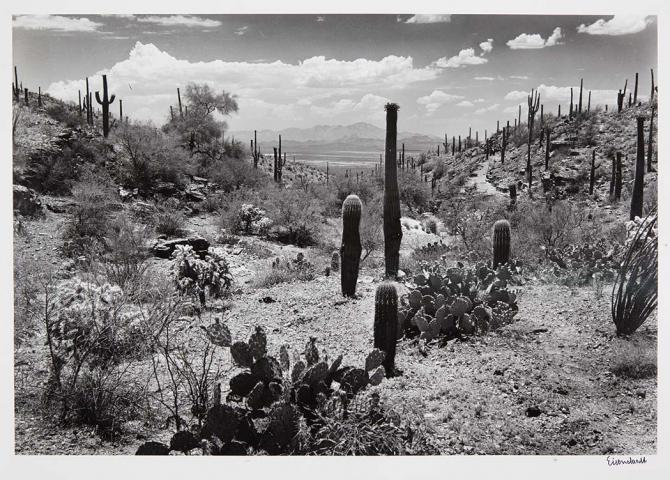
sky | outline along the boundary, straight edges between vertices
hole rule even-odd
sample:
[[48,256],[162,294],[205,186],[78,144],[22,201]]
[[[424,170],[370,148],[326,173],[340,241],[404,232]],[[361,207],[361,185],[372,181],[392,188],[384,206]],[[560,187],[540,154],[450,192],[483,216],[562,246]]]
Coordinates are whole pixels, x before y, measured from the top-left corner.
[[521,103],[525,115],[528,91],[539,88],[545,112],[555,112],[559,103],[567,110],[572,86],[577,94],[581,77],[586,91],[592,90],[592,105],[616,104],[616,91],[639,72],[641,98],[649,96],[651,68],[657,69],[657,17],[640,15],[580,16],[404,14],[364,15],[186,15],[81,15],[22,15],[13,17],[13,59],[24,87],[36,90],[38,86],[55,97],[75,101],[87,75],[94,91],[101,88],[101,74],[107,73],[110,90],[123,100],[124,114],[133,119],[163,124],[169,114],[169,106],[177,103],[176,89],[195,81],[237,95],[240,110],[226,120],[231,130],[270,129],[365,122],[384,127],[384,103],[399,103],[398,128],[402,131],[448,136],[495,129],[496,121],[513,123]]

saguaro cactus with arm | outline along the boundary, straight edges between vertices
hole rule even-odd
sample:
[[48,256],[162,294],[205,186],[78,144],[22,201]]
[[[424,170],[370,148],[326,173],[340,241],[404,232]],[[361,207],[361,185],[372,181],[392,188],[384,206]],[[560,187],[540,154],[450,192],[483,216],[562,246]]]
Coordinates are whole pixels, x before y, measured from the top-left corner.
[[402,229],[400,221],[400,203],[397,178],[397,168],[395,158],[397,135],[397,117],[398,105],[394,103],[389,103],[385,105],[386,115],[385,181],[383,213],[384,219],[385,268],[387,277],[396,277],[399,269],[399,253],[402,236]]
[[115,95],[108,96],[107,76],[102,74],[103,84],[103,95],[101,99],[98,91],[95,92],[96,101],[102,106],[103,131],[103,135],[105,138],[108,137],[109,131],[109,107],[114,101]]

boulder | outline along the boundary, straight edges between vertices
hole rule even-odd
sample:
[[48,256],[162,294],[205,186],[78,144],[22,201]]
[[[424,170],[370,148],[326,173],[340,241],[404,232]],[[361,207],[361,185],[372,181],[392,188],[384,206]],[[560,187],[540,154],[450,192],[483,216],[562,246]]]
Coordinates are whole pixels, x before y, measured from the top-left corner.
[[13,185],[13,209],[23,216],[33,216],[42,213],[42,205],[36,192],[22,185]]
[[170,259],[177,245],[190,245],[197,254],[202,257],[207,254],[210,243],[205,239],[198,236],[194,236],[192,237],[188,237],[169,240],[159,240],[151,247],[151,251],[156,257]]

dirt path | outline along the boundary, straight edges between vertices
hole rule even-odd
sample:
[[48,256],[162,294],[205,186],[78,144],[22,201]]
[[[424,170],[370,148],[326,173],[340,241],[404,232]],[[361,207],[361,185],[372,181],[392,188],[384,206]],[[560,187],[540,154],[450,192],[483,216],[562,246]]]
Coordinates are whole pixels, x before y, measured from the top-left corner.
[[487,176],[490,163],[495,161],[497,157],[498,161],[500,156],[490,156],[489,160],[483,160],[479,167],[475,170],[474,175],[470,177],[466,185],[471,187],[475,187],[477,192],[485,195],[498,196],[502,197],[504,194],[498,190],[495,186],[489,182]]

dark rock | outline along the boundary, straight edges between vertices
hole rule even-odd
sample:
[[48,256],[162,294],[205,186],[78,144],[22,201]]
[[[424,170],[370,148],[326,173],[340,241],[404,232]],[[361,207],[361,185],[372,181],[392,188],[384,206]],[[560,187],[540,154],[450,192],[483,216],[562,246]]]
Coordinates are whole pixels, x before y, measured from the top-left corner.
[[538,407],[536,406],[532,406],[527,408],[525,414],[529,417],[537,417],[543,413],[542,410]]
[[179,189],[175,183],[171,182],[157,182],[153,189],[157,193],[168,196],[175,196],[179,193]]
[[13,185],[13,209],[23,216],[33,216],[42,213],[42,205],[36,192],[22,185]]
[[151,248],[151,251],[156,257],[170,259],[177,245],[190,245],[198,255],[203,256],[206,254],[209,248],[209,242],[205,239],[201,237],[190,237],[188,238],[179,238],[171,240],[159,241]]
[[274,303],[277,301],[272,298],[273,297],[267,296],[260,299],[259,298],[259,302],[268,304],[269,303]]
[[152,441],[142,444],[137,450],[135,455],[169,455],[169,447],[163,443]]

